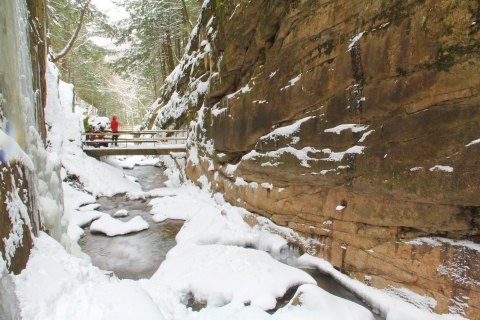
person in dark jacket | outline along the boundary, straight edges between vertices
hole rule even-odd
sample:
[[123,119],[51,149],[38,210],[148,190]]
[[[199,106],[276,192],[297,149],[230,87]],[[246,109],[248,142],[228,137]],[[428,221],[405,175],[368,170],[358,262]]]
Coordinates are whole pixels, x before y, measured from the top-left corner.
[[118,140],[118,134],[115,133],[118,133],[119,123],[117,120],[117,116],[113,114],[111,122],[112,138],[112,143],[116,146],[118,146],[117,142]]

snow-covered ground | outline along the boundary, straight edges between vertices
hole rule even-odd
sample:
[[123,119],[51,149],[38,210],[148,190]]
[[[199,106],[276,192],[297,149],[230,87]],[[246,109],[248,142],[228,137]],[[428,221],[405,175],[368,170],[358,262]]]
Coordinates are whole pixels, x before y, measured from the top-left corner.
[[[147,192],[143,196],[155,195],[150,201],[151,215],[185,220],[185,224],[177,236],[177,246],[170,251],[158,270],[151,278],[137,281],[119,279],[91,265],[89,261],[71,255],[55,240],[43,233],[35,241],[35,247],[26,270],[14,278],[23,319],[251,319],[373,319],[372,313],[363,307],[347,300],[334,296],[316,286],[313,278],[302,270],[285,265],[272,258],[287,247],[286,234],[293,231],[275,226],[266,219],[258,218],[258,224],[253,227],[246,223],[244,217],[252,215],[248,211],[225,202],[219,194],[214,195],[189,183],[181,184],[176,183],[172,186]],[[361,296],[388,319],[450,319],[461,318],[456,316],[437,316],[426,310],[420,310],[405,302],[382,291],[367,286],[340,273],[325,261],[305,254],[297,261],[298,265],[315,266],[335,277],[347,287]],[[71,192],[65,192],[66,207],[77,212],[72,222],[76,225],[83,225],[95,215],[94,199]],[[265,311],[275,307],[277,298],[282,297],[289,288],[300,285],[294,298],[284,307],[271,314]],[[199,311],[194,311],[185,305],[190,297],[207,305]],[[169,167],[169,178],[176,182],[178,171]],[[137,163],[150,163],[144,159],[137,157]],[[86,202],[93,202],[85,209],[79,207]],[[97,218],[104,219],[105,214],[96,214]],[[169,164],[169,160],[164,157],[163,164]],[[85,219],[79,219],[78,215],[85,215]]]
[[[71,87],[60,82],[59,95],[49,94],[47,117],[51,129],[49,133],[50,151],[57,154],[62,165],[64,216],[53,215],[47,210],[43,211],[44,219],[61,229],[55,239],[45,233],[40,233],[34,241],[35,245],[26,269],[18,276],[12,275],[23,319],[206,319],[210,320],[223,319],[374,319],[373,314],[364,307],[330,294],[316,286],[314,279],[302,270],[282,263],[274,259],[288,248],[288,240],[292,237],[308,242],[290,229],[277,226],[265,218],[255,217],[248,211],[225,202],[221,194],[211,194],[206,183],[204,190],[187,181],[182,184],[181,159],[174,160],[168,156],[155,159],[140,157],[109,158],[101,162],[87,156],[81,151],[80,132],[81,115],[70,113]],[[93,222],[91,227],[112,236],[145,229],[146,222],[133,219],[126,223],[97,210],[96,196],[109,196],[122,192],[131,198],[150,198],[151,212],[155,221],[178,219],[186,221],[176,238],[177,244],[167,255],[166,259],[151,278],[136,281],[121,279],[92,265],[89,258],[81,252],[78,242],[84,232],[81,227]],[[461,319],[458,315],[433,315],[428,309],[419,309],[390,293],[369,287],[338,272],[326,261],[308,255],[304,255],[290,264],[299,266],[304,265],[318,268],[327,273],[362,298],[386,319]],[[124,174],[122,167],[131,167],[137,164],[161,164],[168,178],[165,188],[143,191],[134,179]],[[298,287],[294,298],[285,306],[272,313],[266,312],[276,307],[277,301],[292,287]],[[55,69],[51,64],[47,79],[49,93],[57,91],[57,77]],[[192,299],[206,305],[199,312],[186,305]],[[0,258],[0,272],[4,265]]]

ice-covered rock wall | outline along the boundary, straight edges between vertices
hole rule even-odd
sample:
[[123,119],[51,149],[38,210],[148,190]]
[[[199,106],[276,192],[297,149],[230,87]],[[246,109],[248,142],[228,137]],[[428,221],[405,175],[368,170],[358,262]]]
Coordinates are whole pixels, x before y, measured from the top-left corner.
[[164,128],[189,127],[189,154],[187,172],[190,179],[224,193],[225,199],[319,240],[320,245],[302,249],[329,260],[335,267],[375,287],[407,287],[418,293],[435,297],[435,311],[460,313],[476,319],[480,318],[480,248],[478,244],[480,236],[480,59],[480,3],[475,0],[456,1],[448,0],[287,1],[253,0],[223,1],[205,0],[200,23],[194,30],[191,44],[181,62],[167,80],[162,97],[151,111],[149,124]]
[[55,220],[58,226],[63,210],[63,202],[59,161],[45,150],[45,135],[44,108],[46,99],[45,76],[46,49],[45,18],[45,5],[43,1],[7,0],[0,0],[0,62],[0,209],[0,247],[1,257],[7,270],[18,274],[25,266],[32,246],[32,237],[43,227],[57,239],[60,235],[50,220]]

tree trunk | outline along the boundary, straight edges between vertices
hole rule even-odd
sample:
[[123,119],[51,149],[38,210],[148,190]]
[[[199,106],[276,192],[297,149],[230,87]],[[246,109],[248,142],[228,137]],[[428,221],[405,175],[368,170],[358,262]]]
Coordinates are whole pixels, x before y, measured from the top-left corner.
[[168,73],[170,73],[175,68],[174,57],[172,46],[171,36],[169,31],[167,31],[166,38],[165,47],[167,59],[168,67]]
[[185,0],[182,0],[183,11],[184,23],[189,26],[190,30],[194,29],[191,21],[189,17],[188,10],[186,6]]
[[157,82],[157,78],[155,73],[153,73],[153,78],[154,92],[155,98],[158,97],[158,91]]

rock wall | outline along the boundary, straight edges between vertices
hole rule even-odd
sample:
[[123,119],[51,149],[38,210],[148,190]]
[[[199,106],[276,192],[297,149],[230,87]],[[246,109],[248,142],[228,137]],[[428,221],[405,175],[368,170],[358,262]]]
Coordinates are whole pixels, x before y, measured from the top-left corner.
[[258,0],[221,1],[207,0],[190,46],[180,64],[167,80],[162,98],[149,116],[158,128],[189,127],[189,157],[187,174],[194,181],[206,175],[213,191],[223,192],[227,200],[318,240],[317,245],[303,250],[329,260],[335,267],[368,284],[379,288],[405,287],[438,300],[433,311],[459,313],[473,319],[480,319],[480,168],[480,2],[476,0],[373,0],[302,1]]
[[44,149],[45,137],[44,107],[46,99],[45,80],[46,45],[46,7],[44,1],[22,0],[9,1],[0,0],[0,38],[2,45],[0,67],[0,231],[0,257],[5,261],[8,271],[18,274],[25,268],[33,243],[33,236],[39,231],[41,220],[38,205],[38,190],[37,171],[44,160],[36,158],[37,148]]

